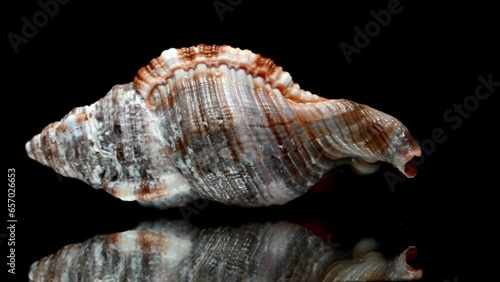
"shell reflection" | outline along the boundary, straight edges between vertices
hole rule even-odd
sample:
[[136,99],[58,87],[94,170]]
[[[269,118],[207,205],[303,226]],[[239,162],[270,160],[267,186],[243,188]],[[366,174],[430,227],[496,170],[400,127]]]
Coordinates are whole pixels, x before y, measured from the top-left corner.
[[224,227],[201,229],[179,221],[162,221],[143,223],[133,230],[109,235],[99,235],[80,243],[65,246],[56,253],[43,258],[32,264],[29,275],[30,281],[347,281],[413,280],[421,278],[422,270],[415,270],[406,263],[407,256],[415,254],[415,247],[409,247],[398,257],[388,260],[375,250],[375,244],[370,240],[362,240],[353,250],[353,258],[341,255],[322,239],[314,235],[307,229],[301,226],[285,222],[273,223],[251,223],[236,227]]

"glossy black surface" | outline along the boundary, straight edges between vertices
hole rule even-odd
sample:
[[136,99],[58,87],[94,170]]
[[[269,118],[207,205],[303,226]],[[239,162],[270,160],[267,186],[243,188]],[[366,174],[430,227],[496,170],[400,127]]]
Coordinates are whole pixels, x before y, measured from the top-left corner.
[[[348,63],[339,46],[342,42],[354,45],[355,26],[362,28],[374,18],[369,11],[385,9],[390,1],[379,1],[367,3],[333,3],[329,7],[321,2],[311,1],[270,6],[262,1],[217,1],[155,4],[143,1],[106,7],[101,4],[73,1],[59,7],[59,11],[15,52],[7,36],[3,41],[7,62],[4,68],[3,86],[5,165],[16,170],[16,274],[7,276],[14,281],[26,281],[29,264],[69,244],[83,241],[98,234],[107,234],[128,230],[142,221],[161,217],[183,219],[190,210],[189,221],[200,226],[208,226],[285,220],[306,225],[317,235],[349,249],[361,237],[373,237],[380,241],[385,256],[392,257],[413,244],[421,251],[414,265],[424,271],[423,281],[469,281],[465,264],[478,258],[482,241],[468,235],[470,230],[480,238],[485,229],[477,220],[487,220],[493,206],[488,178],[497,173],[487,161],[496,162],[498,141],[493,135],[498,128],[493,121],[498,102],[499,86],[493,87],[490,95],[474,104],[475,89],[481,83],[478,77],[500,81],[497,35],[493,22],[494,7],[478,5],[425,3],[421,1],[400,1],[401,12],[391,16],[391,21]],[[163,211],[144,208],[133,202],[123,202],[74,179],[63,178],[27,157],[24,152],[24,143],[49,123],[60,119],[74,107],[91,104],[105,95],[113,85],[130,82],[140,68],[167,48],[200,44],[224,44],[247,49],[271,58],[286,70],[301,87],[324,97],[349,99],[371,106],[399,118],[425,147],[416,178],[389,185],[387,175],[399,175],[395,169],[385,165],[373,175],[357,176],[347,168],[340,168],[317,189],[283,206],[253,209],[243,209],[211,203],[204,207]],[[23,17],[30,18],[42,8],[34,1],[7,6],[7,31],[22,35]],[[222,22],[213,4],[231,3],[235,6],[224,13]],[[7,256],[6,239],[2,237],[2,258]]]

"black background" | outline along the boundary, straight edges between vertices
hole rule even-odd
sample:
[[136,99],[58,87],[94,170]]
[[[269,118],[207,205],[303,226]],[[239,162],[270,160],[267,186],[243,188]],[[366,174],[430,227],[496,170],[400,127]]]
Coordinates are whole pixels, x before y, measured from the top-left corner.
[[[3,72],[4,129],[6,168],[16,169],[16,280],[26,280],[29,264],[71,243],[80,242],[96,235],[125,231],[143,221],[161,217],[183,218],[179,209],[160,211],[141,207],[134,202],[122,202],[77,180],[57,176],[53,171],[28,158],[23,145],[49,123],[60,119],[74,107],[91,104],[106,94],[113,85],[131,82],[138,69],[169,47],[186,47],[199,44],[225,44],[250,50],[272,59],[290,73],[302,88],[327,98],[346,98],[371,106],[399,118],[418,140],[429,142],[433,131],[440,128],[446,133],[446,140],[424,151],[417,177],[394,185],[393,190],[386,180],[387,171],[397,174],[395,169],[386,165],[373,175],[359,177],[346,168],[339,169],[317,189],[284,206],[255,209],[242,209],[211,203],[198,214],[189,217],[190,221],[199,226],[216,226],[222,224],[237,224],[247,221],[290,221],[307,225],[317,234],[347,249],[360,237],[376,237],[387,257],[396,255],[410,245],[416,245],[421,253],[413,265],[424,269],[424,281],[469,281],[465,264],[480,259],[476,251],[482,248],[485,217],[475,216],[492,211],[493,198],[488,195],[496,183],[487,184],[488,176],[494,176],[498,153],[493,132],[498,130],[498,123],[493,121],[499,87],[453,130],[454,123],[443,119],[444,113],[475,93],[479,75],[500,81],[498,53],[498,23],[494,26],[495,9],[487,5],[454,3],[438,4],[431,1],[400,1],[403,8],[359,54],[353,54],[351,64],[347,62],[338,45],[343,42],[353,45],[354,27],[364,28],[367,22],[372,21],[371,10],[386,9],[388,1],[338,1],[327,4],[317,1],[286,2],[270,5],[262,1],[233,1],[233,11],[224,11],[222,22],[212,1],[165,1],[161,4],[143,1],[127,3],[108,4],[73,1],[59,7],[59,11],[25,44],[20,44],[17,54],[6,36],[10,32],[21,35],[24,15],[31,21],[34,13],[42,9],[35,1],[21,1],[4,8],[6,19],[3,45],[7,63]],[[9,254],[2,238],[2,258]],[[469,237],[470,231],[480,236]]]

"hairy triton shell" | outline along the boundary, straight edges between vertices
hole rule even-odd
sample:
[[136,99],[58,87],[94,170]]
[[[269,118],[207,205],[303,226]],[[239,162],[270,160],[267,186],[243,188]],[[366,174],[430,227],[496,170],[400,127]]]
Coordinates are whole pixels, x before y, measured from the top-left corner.
[[100,235],[80,243],[65,246],[57,252],[32,264],[29,274],[30,281],[275,281],[367,281],[412,280],[421,278],[423,270],[414,270],[406,261],[416,255],[416,247],[409,247],[402,254],[391,260],[386,259],[376,251],[376,245],[372,239],[364,239],[353,248],[353,257],[342,255],[323,240],[301,226],[285,222],[260,224],[252,223],[236,227],[222,227],[206,229],[200,229],[179,221],[158,221],[142,224],[133,230],[109,235]]
[[408,162],[415,156],[420,156],[420,149],[405,126],[395,118],[372,108],[345,99],[329,100],[303,90],[293,82],[289,73],[285,72],[271,60],[249,51],[225,46],[199,45],[195,47],[167,50],[140,70],[133,83],[113,87],[107,95],[92,105],[75,108],[60,121],[49,125],[25,145],[28,155],[42,164],[49,166],[64,176],[78,178],[96,188],[103,188],[111,194],[123,200],[137,200],[143,204],[165,208],[183,205],[199,197],[224,203],[245,206],[283,204],[303,194],[337,165],[350,164],[361,173],[373,173],[380,161],[391,163],[409,178],[417,172]]

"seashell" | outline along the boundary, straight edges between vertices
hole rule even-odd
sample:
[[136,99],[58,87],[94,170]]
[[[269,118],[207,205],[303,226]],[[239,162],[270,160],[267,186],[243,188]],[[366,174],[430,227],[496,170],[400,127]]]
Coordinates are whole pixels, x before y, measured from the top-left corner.
[[417,252],[415,247],[409,247],[402,254],[391,260],[387,260],[379,253],[375,251],[375,245],[371,239],[366,239],[354,246],[353,257],[347,257],[302,226],[285,222],[271,223],[251,223],[236,227],[220,227],[201,230],[184,222],[178,221],[157,221],[140,225],[136,229],[110,235],[99,235],[84,242],[65,246],[56,253],[43,258],[31,265],[29,276],[30,281],[349,281],[416,280],[421,278],[423,270],[416,270],[407,264],[406,259]]
[[349,163],[359,173],[370,173],[376,170],[380,161],[390,163],[408,177],[413,177],[417,170],[408,162],[415,156],[420,156],[420,149],[406,127],[395,118],[372,108],[345,99],[329,100],[301,89],[282,68],[269,59],[245,50],[223,46],[199,45],[195,47],[167,50],[140,70],[132,83],[114,86],[107,95],[92,105],[75,108],[60,121],[50,124],[25,145],[28,156],[53,169],[64,176],[77,178],[96,188],[102,188],[114,196],[126,201],[136,200],[145,205],[166,208],[180,206],[200,198],[241,206],[264,206],[285,203],[303,194],[336,166]]

